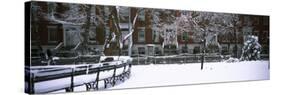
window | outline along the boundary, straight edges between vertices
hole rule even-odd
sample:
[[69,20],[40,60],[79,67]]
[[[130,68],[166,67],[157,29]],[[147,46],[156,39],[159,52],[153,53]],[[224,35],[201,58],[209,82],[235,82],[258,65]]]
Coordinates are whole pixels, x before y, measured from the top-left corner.
[[187,15],[189,13],[187,11],[183,11],[182,14],[183,15]]
[[253,30],[253,28],[251,27],[243,27],[242,32],[243,30],[244,35],[251,35]]
[[269,25],[269,17],[263,17],[263,25]]
[[120,14],[125,15],[127,15],[128,17],[130,9],[129,7],[125,7],[121,6],[123,7],[119,7]]
[[145,48],[143,47],[138,47],[138,53],[141,54],[145,54]]
[[159,42],[159,32],[158,32],[155,30],[153,30],[152,34],[152,38],[153,42],[157,42],[155,43]]
[[[122,38],[123,38],[127,35],[129,34],[129,29],[127,28],[123,28],[122,30],[121,28]],[[124,45],[128,45],[129,44],[129,40],[125,40]]]
[[259,31],[258,30],[254,30],[253,32],[253,36],[254,35],[258,36],[259,35]]
[[187,32],[183,32],[181,36],[182,41],[186,42],[188,40],[188,36],[189,36]]
[[109,7],[104,7],[104,23],[107,24],[108,24],[109,20],[110,16],[109,18],[110,12]]
[[259,17],[254,17],[254,23],[255,25],[259,25],[260,21],[259,22]]
[[53,8],[54,10],[56,6],[55,5],[53,2],[48,2],[47,5],[48,5],[47,9],[48,13],[51,13],[53,10]]
[[269,49],[268,45],[264,45],[264,48],[263,46],[261,54],[269,54]]
[[145,12],[146,11],[142,10],[139,12],[139,16],[138,17],[140,21],[145,21]]
[[32,30],[32,35],[31,36],[32,42],[35,42],[40,39],[38,39],[39,37],[38,33],[39,35],[38,31],[38,27],[40,26],[36,25],[33,25],[31,26]]
[[251,25],[250,18],[249,16],[245,16],[244,19],[244,24],[247,25]]
[[104,29],[105,33],[104,31],[105,35],[104,33],[105,37],[105,38],[109,38],[110,34],[110,28],[107,26],[106,25]]
[[110,14],[109,7],[104,7],[104,11],[105,15],[109,15]]
[[160,55],[161,53],[161,49],[160,51],[159,47],[155,47],[155,55]]
[[159,21],[158,17],[160,17],[160,12],[159,12],[155,10],[155,11],[151,13],[155,15],[156,16],[152,16],[152,20],[154,21],[151,21],[151,22],[154,28],[155,26],[156,28],[156,24],[157,25]]
[[141,27],[137,30],[139,30],[138,33],[138,42],[145,42],[145,28],[143,27]]
[[126,7],[119,7],[119,12],[121,17],[121,21],[122,23],[126,23],[130,20],[129,19],[130,8]]
[[186,46],[187,47],[183,46],[182,47],[182,53],[188,53],[188,47]]
[[57,36],[57,31],[58,33],[57,28],[56,26],[48,26],[48,42],[51,43],[56,43],[58,39]]
[[193,53],[195,54],[200,53],[200,48],[201,47],[197,46],[195,48],[194,46]]
[[242,28],[243,34],[243,40],[247,40],[247,36],[250,35],[252,35],[253,28],[251,27],[244,27]]
[[223,46],[222,49],[222,54],[225,55],[229,54],[228,49],[229,51],[229,47]]
[[39,5],[37,4],[39,3],[34,2],[32,3],[31,4],[31,8],[32,6],[31,11],[32,11],[31,15],[33,16],[33,20],[36,21],[38,21],[39,20],[37,16],[39,15],[39,12],[38,12],[40,9]]
[[269,34],[268,30],[263,30],[262,33],[263,37],[262,35],[260,39],[259,37],[260,42],[264,43],[268,43],[269,39]]
[[164,48],[164,54],[167,55],[171,55],[178,54],[178,51],[176,45],[168,44],[170,45],[165,45]]
[[89,33],[89,42],[94,43],[96,43],[96,27],[91,27]]
[[77,45],[80,41],[81,36],[80,35],[81,27],[76,25],[65,25],[63,26],[64,32],[64,44],[67,45]]

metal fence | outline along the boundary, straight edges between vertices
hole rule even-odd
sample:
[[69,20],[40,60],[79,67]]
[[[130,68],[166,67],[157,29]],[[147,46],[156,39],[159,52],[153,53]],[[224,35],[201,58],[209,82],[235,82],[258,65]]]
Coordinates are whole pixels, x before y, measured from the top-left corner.
[[[197,63],[201,62],[201,55],[197,54],[192,54],[194,55],[188,55],[180,56],[182,55],[166,56],[147,56],[137,57],[133,57],[132,65],[133,63],[133,65],[137,65],[154,64],[176,64],[193,63]],[[221,56],[217,55],[206,55],[204,61],[207,62],[218,62],[222,60]]]
[[[104,82],[104,88],[108,88],[108,85],[113,86],[115,85],[117,81],[121,81],[121,82],[125,81],[125,79],[130,77],[131,69],[131,63],[125,63],[121,64],[115,65],[110,65],[98,67],[90,66],[92,65],[86,65],[78,66],[74,68],[65,67],[53,69],[48,69],[51,68],[47,66],[36,68],[39,69],[46,69],[46,70],[39,72],[33,73],[30,67],[26,67],[25,70],[25,82],[27,83],[25,91],[30,94],[46,93],[60,90],[64,90],[67,92],[72,92],[74,91],[74,87],[85,85],[87,91],[88,90],[98,90],[99,88],[99,82]],[[70,78],[70,83],[65,83],[68,85],[57,86],[57,88],[53,88],[48,90],[41,91],[34,89],[36,88],[35,84],[44,82],[49,81],[58,80],[56,79],[68,78],[66,77]],[[81,83],[75,83],[74,78],[77,76],[81,75],[85,75],[88,74],[94,74],[92,77],[96,79],[87,82]],[[99,73],[107,72],[109,71],[113,71],[111,72],[110,72],[108,77],[104,77]],[[45,72],[48,72],[52,74],[41,74]],[[119,72],[116,71],[119,70]]]

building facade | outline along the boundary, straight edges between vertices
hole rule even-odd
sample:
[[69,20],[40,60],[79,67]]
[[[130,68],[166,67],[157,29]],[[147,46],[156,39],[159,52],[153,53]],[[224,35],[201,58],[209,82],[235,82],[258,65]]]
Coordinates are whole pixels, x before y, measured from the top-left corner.
[[[171,10],[149,9],[144,8],[140,11],[137,10],[141,8],[137,8],[119,7],[123,11],[118,14],[123,16],[120,20],[121,37],[123,37],[129,33],[129,29],[131,24],[137,11],[139,13],[134,29],[131,40],[126,40],[123,47],[122,51],[122,55],[128,55],[128,51],[129,41],[133,41],[132,51],[131,49],[132,56],[147,55],[151,56],[158,55],[174,54],[185,53],[193,54],[200,53],[202,46],[200,41],[196,40],[194,35],[196,31],[190,30],[183,34],[179,35],[175,34],[168,38],[179,43],[175,46],[163,47],[163,42],[165,39],[160,32],[156,28],[159,23],[155,22],[155,18],[154,14],[159,14],[160,18],[167,19],[166,12],[172,17],[177,17],[186,12],[178,10]],[[44,2],[38,2],[34,4],[33,8],[31,33],[32,31],[31,39],[33,43],[32,46],[35,47],[39,45],[43,47],[44,50],[54,48],[59,44],[63,42],[65,46],[78,44],[81,40],[81,35],[83,31],[83,25],[71,25],[59,23],[55,21],[46,18],[44,13],[49,13],[50,9],[53,7],[52,4]],[[236,53],[241,53],[241,49],[244,41],[248,35],[255,35],[259,37],[259,42],[262,46],[262,54],[269,54],[269,17],[267,16],[245,15],[241,14],[239,16],[241,23],[235,31],[224,34],[218,34],[218,41],[222,47],[222,53],[226,55]],[[104,45],[107,37],[112,37],[114,31],[114,20],[110,16],[115,13],[110,12],[116,7],[114,6],[107,6],[93,5],[91,8],[91,15],[96,15],[100,17],[94,19],[102,19],[103,22],[96,22],[90,26],[89,31],[88,43],[90,47],[92,47],[101,51],[104,51]],[[64,13],[68,8],[63,4],[57,3],[56,6],[58,12]],[[170,29],[166,28],[164,33],[172,33],[177,32],[176,28],[172,25]],[[118,48],[116,47],[109,51],[108,55],[114,55]],[[237,50],[234,48],[237,47]]]

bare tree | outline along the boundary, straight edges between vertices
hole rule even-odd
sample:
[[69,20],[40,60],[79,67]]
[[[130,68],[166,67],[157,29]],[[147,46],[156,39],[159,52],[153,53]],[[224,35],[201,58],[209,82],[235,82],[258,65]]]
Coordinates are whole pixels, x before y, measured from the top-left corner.
[[[110,46],[115,44],[112,44],[112,42],[117,42],[116,46],[111,47],[115,47],[119,48],[119,55],[123,47],[124,42],[129,39],[132,40],[130,38],[133,34],[137,18],[141,9],[137,9],[137,12],[134,14],[129,13],[131,12],[127,12],[127,14],[122,13],[122,11],[126,13],[124,9],[129,7],[111,6],[99,6],[83,4],[58,3],[54,3],[50,2],[52,3],[47,3],[48,5],[48,11],[40,11],[40,15],[41,15],[48,20],[56,22],[65,25],[69,25],[78,26],[82,29],[77,31],[81,34],[78,34],[82,37],[79,37],[81,46],[86,50],[84,53],[87,53],[89,35],[91,31],[90,30],[92,26],[98,27],[101,23],[104,26],[108,26],[108,22],[112,24],[113,24],[110,28],[110,34],[105,40],[104,48],[104,52],[108,51],[106,50],[111,50]],[[127,23],[129,23],[130,29],[129,28],[129,33],[122,37],[122,32],[120,28],[121,26],[121,21],[125,19],[129,19]],[[131,40],[128,48],[131,50],[133,42]],[[107,19],[110,19],[110,21],[106,22],[104,17],[107,13]],[[38,9],[42,9],[40,5],[36,5],[34,6]],[[108,7],[109,11],[104,11],[104,7]],[[126,18],[125,15],[129,16],[129,18]]]
[[176,45],[174,46],[178,47],[177,35],[176,18],[176,12],[171,10],[159,9],[150,9],[151,13],[152,20],[152,24],[154,24],[154,27],[151,27],[155,30],[154,31],[158,32],[163,39],[162,46],[162,48],[167,45]]
[[203,69],[204,57],[208,46],[214,45],[217,46],[218,50],[219,50],[219,54],[221,54],[221,46],[217,40],[218,34],[222,33],[223,34],[229,32],[229,28],[231,28],[235,29],[235,26],[239,18],[238,19],[238,15],[221,13],[204,12],[200,12],[188,11],[185,15],[181,15],[178,20],[180,20],[178,25],[179,27],[178,29],[180,30],[191,29],[195,31],[196,31],[195,34],[196,38],[201,41],[202,45],[201,54],[202,52],[201,61],[201,70]]
[[80,53],[85,54],[89,53],[88,52],[88,47],[89,33],[92,32],[96,32],[94,31],[90,31],[90,27],[93,26],[98,26],[99,23],[103,24],[104,22],[102,18],[100,16],[96,15],[95,8],[93,5],[81,4],[61,3],[60,3],[51,2],[47,3],[47,11],[44,11],[43,8],[44,6],[34,4],[33,6],[40,10],[38,14],[42,17],[50,21],[51,21],[62,24],[63,26],[67,26],[70,25],[79,27],[80,30],[77,30],[78,34],[74,34],[75,36],[79,35],[80,36],[79,38],[82,52]]
[[[137,12],[135,14],[131,14],[131,12],[130,8],[126,7],[114,6],[115,7],[110,7],[111,11],[110,10],[110,15],[111,23],[113,23],[113,27],[111,27],[113,31],[112,32],[114,33],[111,33],[112,36],[108,38],[104,39],[106,40],[104,45],[104,49],[105,53],[107,51],[113,52],[111,51],[113,47],[117,47],[119,51],[119,55],[120,55],[125,42],[126,41],[129,39],[130,39],[128,48],[131,53],[132,43],[132,38],[131,40],[132,35],[134,32],[136,23],[139,13],[142,9],[137,9]],[[122,37],[121,25],[122,21],[127,20],[125,19],[129,19],[127,23],[128,23],[129,29],[129,33],[125,35]],[[118,41],[117,42],[116,46],[111,46],[114,41]],[[128,17],[128,18],[126,17],[127,15]],[[133,18],[132,20],[130,19]],[[130,57],[130,53],[129,53],[129,54]]]

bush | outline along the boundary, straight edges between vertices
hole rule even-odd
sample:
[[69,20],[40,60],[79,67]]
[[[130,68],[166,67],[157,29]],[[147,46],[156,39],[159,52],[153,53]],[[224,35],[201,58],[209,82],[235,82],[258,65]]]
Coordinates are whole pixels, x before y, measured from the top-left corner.
[[259,60],[260,58],[261,46],[258,42],[258,38],[259,37],[255,36],[251,35],[253,36],[248,36],[246,41],[245,39],[244,45],[242,49],[242,54],[240,60]]

